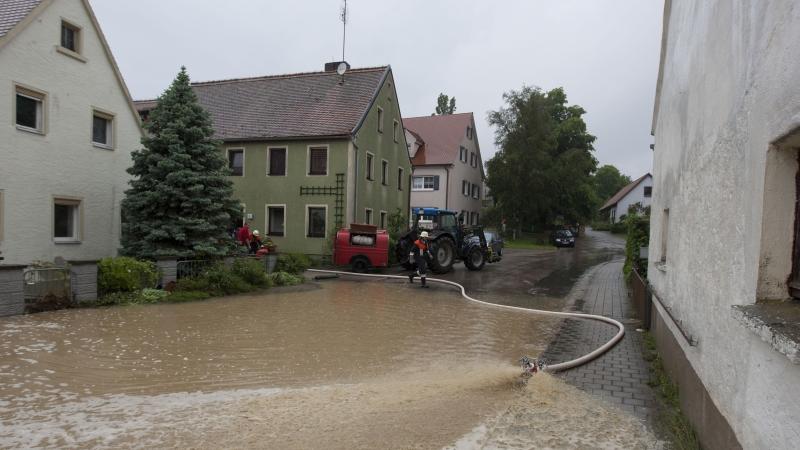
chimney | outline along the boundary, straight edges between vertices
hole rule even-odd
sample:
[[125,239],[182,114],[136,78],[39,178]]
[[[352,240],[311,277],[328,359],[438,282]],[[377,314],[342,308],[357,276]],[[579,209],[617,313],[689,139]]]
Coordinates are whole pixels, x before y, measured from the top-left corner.
[[331,62],[325,63],[324,67],[324,71],[327,72],[336,72],[339,65],[343,62],[346,64],[347,70],[351,69],[350,68],[350,64],[345,61],[334,61],[336,62]]

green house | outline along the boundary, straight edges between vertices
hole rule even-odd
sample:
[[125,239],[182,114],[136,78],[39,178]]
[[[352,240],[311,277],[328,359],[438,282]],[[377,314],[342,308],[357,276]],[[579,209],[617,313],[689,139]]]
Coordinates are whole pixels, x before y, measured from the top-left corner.
[[[227,155],[237,198],[242,202],[243,216],[251,228],[271,237],[282,252],[300,252],[311,255],[330,255],[336,230],[352,223],[367,223],[386,228],[389,215],[398,209],[405,213],[409,208],[411,166],[391,67],[349,69],[341,76],[336,70],[340,63],[328,63],[322,72],[192,83],[201,104],[212,114],[216,139],[223,142],[220,150]],[[137,104],[144,117],[154,103],[144,101]]]

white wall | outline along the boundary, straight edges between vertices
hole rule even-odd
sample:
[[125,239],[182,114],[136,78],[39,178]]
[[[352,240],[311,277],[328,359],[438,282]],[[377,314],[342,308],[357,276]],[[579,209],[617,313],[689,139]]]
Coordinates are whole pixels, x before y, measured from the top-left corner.
[[410,199],[410,207],[435,207],[444,209],[446,204],[447,190],[447,169],[443,166],[422,166],[413,168],[413,176],[439,176],[439,189],[431,191],[416,191],[412,189]]
[[[679,342],[718,408],[727,419],[744,448],[795,448],[800,440],[800,368],[732,317],[732,305],[753,304],[758,297],[759,264],[787,264],[761,256],[766,242],[789,248],[794,239],[790,232],[762,235],[762,227],[773,219],[769,215],[795,212],[764,209],[767,157],[771,143],[800,125],[800,9],[793,0],[766,0],[755,3],[731,0],[672,0],[655,134],[653,203],[651,224],[649,282],[687,331],[698,339],[698,346],[690,347],[678,336]],[[660,263],[662,236],[666,245],[666,263]],[[669,209],[669,218],[666,222],[664,210]]]
[[645,197],[644,194],[645,187],[652,187],[653,183],[652,176],[648,176],[643,180],[616,204],[616,222],[619,222],[622,215],[627,215],[629,206],[636,203],[641,203],[642,207],[650,206],[652,197]]
[[[89,16],[80,0],[59,0],[54,2],[26,28],[0,49],[0,182],[5,210],[2,215],[4,232],[0,248],[7,264],[25,264],[35,260],[51,261],[59,256],[69,260],[95,259],[115,254],[119,244],[120,222],[119,205],[129,178],[125,170],[131,163],[130,152],[139,147],[140,132],[136,118],[106,56]],[[46,92],[46,135],[40,135],[18,130],[15,125],[15,113],[12,109],[15,81]],[[53,239],[53,196],[82,197],[82,242],[75,244],[54,244]],[[116,148],[112,151],[91,145],[93,106],[115,113]],[[61,17],[82,27],[82,52],[87,62],[83,62],[55,51],[60,42]]]

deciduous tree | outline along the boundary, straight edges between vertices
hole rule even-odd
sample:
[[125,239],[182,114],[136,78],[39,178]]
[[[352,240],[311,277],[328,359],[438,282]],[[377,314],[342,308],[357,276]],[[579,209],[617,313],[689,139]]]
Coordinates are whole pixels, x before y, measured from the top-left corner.
[[232,183],[226,178],[229,173],[226,161],[212,137],[213,131],[210,116],[198,103],[184,67],[170,86],[159,98],[157,106],[151,112],[145,125],[147,136],[141,139],[144,149],[132,153],[133,165],[127,170],[133,177],[122,204],[123,213],[122,254],[141,258],[156,258],[160,256],[193,257],[219,256],[228,254],[234,245],[226,230],[233,215],[237,214],[238,204],[232,197]]
[[436,114],[439,115],[449,115],[454,113],[456,109],[456,101],[455,97],[451,98],[441,92],[437,99]]
[[595,193],[600,204],[600,206],[620,190],[631,182],[630,177],[621,173],[614,165],[604,165],[599,168],[594,176]]

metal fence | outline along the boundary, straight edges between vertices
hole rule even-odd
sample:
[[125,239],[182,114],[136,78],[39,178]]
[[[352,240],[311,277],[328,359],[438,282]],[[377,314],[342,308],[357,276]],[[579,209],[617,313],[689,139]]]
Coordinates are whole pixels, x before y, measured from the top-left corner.
[[71,299],[71,275],[69,270],[64,268],[30,268],[25,270],[24,275],[24,297],[26,302],[36,301],[44,298],[53,297],[67,300]]
[[177,279],[197,277],[201,275],[209,268],[219,262],[218,260],[206,259],[199,259],[195,260],[188,260],[178,261],[176,266],[177,274]]

